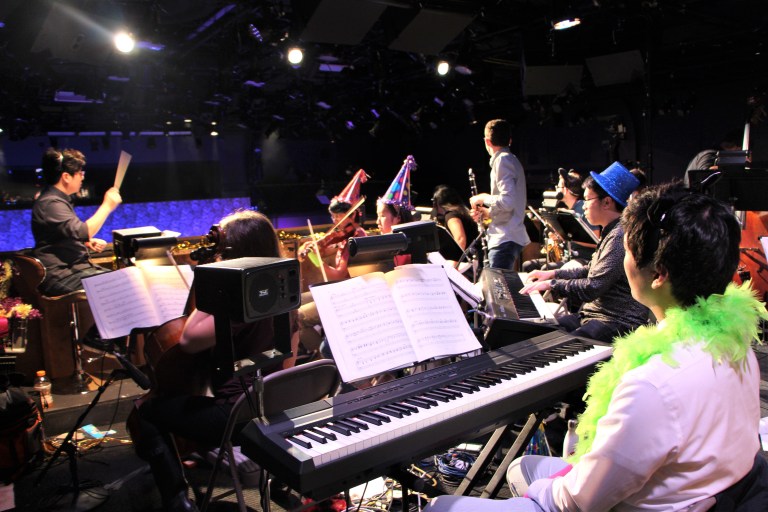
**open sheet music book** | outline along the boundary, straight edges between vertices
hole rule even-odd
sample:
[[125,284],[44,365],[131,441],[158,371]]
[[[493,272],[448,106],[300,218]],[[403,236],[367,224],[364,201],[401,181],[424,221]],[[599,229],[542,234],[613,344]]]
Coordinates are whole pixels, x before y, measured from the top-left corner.
[[189,292],[186,283],[192,283],[194,272],[188,264],[177,267],[171,266],[160,266],[130,267],[85,278],[82,281],[93,316],[102,338],[109,339],[128,335],[133,328],[145,328],[158,326],[172,319],[183,315]]
[[428,261],[442,266],[455,292],[473,308],[477,308],[484,298],[481,283],[474,283],[465,277],[464,272],[470,271],[470,268],[460,266],[458,270],[438,252],[428,253]]
[[443,268],[432,264],[402,265],[385,274],[377,272],[338,282],[312,286],[311,290],[331,349],[342,379],[347,383],[430,359],[461,354],[482,349],[463,314]]

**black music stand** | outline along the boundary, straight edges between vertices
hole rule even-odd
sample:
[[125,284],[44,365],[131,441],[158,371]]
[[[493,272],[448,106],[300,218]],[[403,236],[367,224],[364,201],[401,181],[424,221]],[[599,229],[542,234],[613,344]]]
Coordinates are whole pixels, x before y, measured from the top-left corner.
[[571,210],[559,209],[553,212],[542,210],[538,211],[538,215],[545,225],[554,231],[566,242],[568,254],[573,254],[572,247],[573,242],[591,245],[597,244],[599,240],[592,230],[580,215]]
[[702,192],[729,204],[737,211],[768,211],[768,196],[765,192],[768,188],[768,169],[744,169],[746,170],[691,171],[690,175],[692,184],[697,183]]

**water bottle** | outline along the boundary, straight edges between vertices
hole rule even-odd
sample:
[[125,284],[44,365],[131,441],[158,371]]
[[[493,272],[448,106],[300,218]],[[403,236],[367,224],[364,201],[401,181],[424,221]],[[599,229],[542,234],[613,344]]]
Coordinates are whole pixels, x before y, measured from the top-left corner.
[[40,402],[43,409],[47,409],[53,406],[52,385],[51,380],[46,375],[45,370],[36,371],[36,377],[33,386],[34,390],[38,392],[40,397]]
[[575,453],[576,447],[578,440],[578,436],[576,433],[577,419],[569,419],[568,422],[568,426],[567,431],[564,438],[563,447],[563,457],[566,458],[571,456]]

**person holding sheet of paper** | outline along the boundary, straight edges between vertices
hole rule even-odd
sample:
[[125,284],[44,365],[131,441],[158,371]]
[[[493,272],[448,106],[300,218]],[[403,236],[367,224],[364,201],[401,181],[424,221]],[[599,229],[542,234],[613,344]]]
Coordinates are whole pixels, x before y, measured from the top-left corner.
[[[155,396],[144,401],[138,409],[138,425],[131,432],[137,454],[148,462],[160,492],[164,511],[194,511],[198,508],[188,499],[186,482],[181,463],[172,440],[172,435],[177,435],[205,446],[215,447],[220,443],[232,406],[244,390],[239,378],[234,378],[211,389],[212,396],[185,395]],[[246,210],[229,215],[220,222],[222,241],[217,248],[217,260],[244,257],[279,257],[279,242],[269,218],[258,212]],[[274,347],[274,328],[272,319],[268,318],[252,323],[232,325],[235,356],[238,360],[255,356]],[[195,310],[187,318],[179,343],[182,351],[193,354],[203,354],[214,347],[216,339],[213,315]],[[250,375],[245,377],[245,386],[250,386],[254,378]],[[278,369],[266,368],[265,374]]]
[[95,237],[108,217],[123,202],[119,190],[113,186],[107,190],[102,203],[93,215],[84,221],[78,218],[73,207],[72,196],[80,191],[85,175],[86,157],[78,150],[48,148],[42,158],[42,172],[46,187],[33,204],[31,228],[36,243],[32,254],[41,261],[46,269],[46,276],[41,286],[41,291],[48,296],[62,295],[82,288],[81,278],[108,271],[91,263],[88,250],[99,252],[104,249],[106,242]]

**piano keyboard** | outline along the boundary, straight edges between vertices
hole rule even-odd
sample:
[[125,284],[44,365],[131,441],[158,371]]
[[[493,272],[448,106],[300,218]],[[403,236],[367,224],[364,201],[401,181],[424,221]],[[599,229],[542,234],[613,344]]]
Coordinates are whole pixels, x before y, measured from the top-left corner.
[[484,270],[481,276],[482,287],[486,304],[486,313],[496,318],[506,318],[519,320],[534,321],[554,322],[554,316],[539,292],[528,295],[519,293],[527,274],[504,269],[489,268]]
[[387,468],[419,459],[461,442],[472,439],[550,404],[565,393],[584,384],[596,363],[609,357],[611,346],[558,332],[544,335],[504,348],[406,377],[369,389],[356,391],[290,410],[266,423],[254,419],[243,431],[242,452],[302,494],[329,495],[385,473]]

